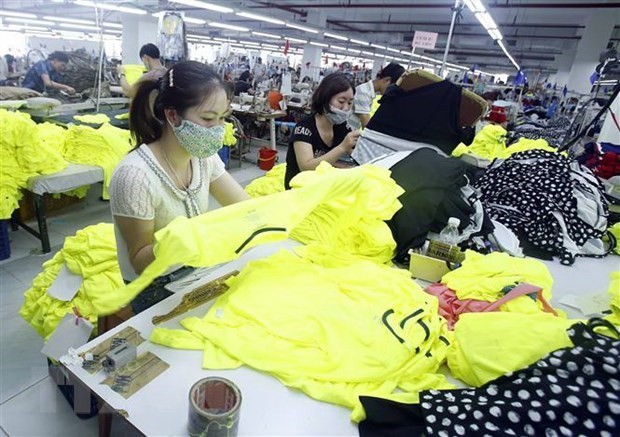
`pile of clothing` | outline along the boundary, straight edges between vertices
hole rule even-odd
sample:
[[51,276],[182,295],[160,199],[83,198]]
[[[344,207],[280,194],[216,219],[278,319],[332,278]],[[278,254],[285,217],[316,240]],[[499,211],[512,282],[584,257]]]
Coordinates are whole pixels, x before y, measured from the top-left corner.
[[259,197],[285,191],[284,179],[286,171],[286,163],[275,166],[263,176],[254,180],[244,188],[245,190],[250,197]]
[[543,139],[550,145],[557,148],[562,145],[564,139],[571,122],[569,118],[565,116],[559,116],[551,120],[534,121],[527,119],[517,126],[515,127],[513,140],[516,141],[521,138],[534,139],[532,140]]
[[526,250],[531,255],[546,258],[558,256],[563,264],[571,266],[578,255],[601,256],[606,254],[601,239],[607,228],[608,206],[602,185],[590,170],[560,154],[541,150],[531,150],[514,154],[506,160],[496,160],[474,185],[480,191],[486,210],[491,217],[506,226],[519,237]]

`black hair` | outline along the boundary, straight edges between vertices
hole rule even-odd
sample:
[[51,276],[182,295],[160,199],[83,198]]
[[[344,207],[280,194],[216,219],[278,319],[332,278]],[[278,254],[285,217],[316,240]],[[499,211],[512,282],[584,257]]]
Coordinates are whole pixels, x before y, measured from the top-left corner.
[[341,73],[333,73],[324,77],[323,79],[312,95],[311,107],[314,112],[319,114],[323,114],[330,111],[330,101],[334,95],[347,91],[348,89],[352,89],[355,95],[355,88],[345,74]]
[[250,74],[249,70],[245,70],[247,71],[243,71],[239,77],[239,80],[242,81],[248,81],[250,78]]
[[232,81],[224,81],[224,85],[228,100],[231,101],[232,101],[234,95],[235,83]]
[[[148,144],[160,139],[163,133],[165,119],[164,110],[170,108],[175,109],[182,117],[189,108],[200,104],[214,92],[218,89],[226,90],[224,83],[217,73],[211,68],[202,63],[194,61],[184,61],[173,66],[158,80],[142,80],[136,85],[137,89],[131,103],[129,121],[130,130],[136,142],[137,147],[144,143]],[[152,92],[157,90],[157,94],[153,96]]]
[[48,60],[56,60],[63,63],[67,63],[69,62],[69,58],[67,54],[67,53],[60,51],[54,51],[48,56]]
[[147,43],[141,47],[139,54],[140,59],[141,58],[146,55],[154,59],[159,59],[160,57],[160,52],[157,46],[151,43]]
[[376,77],[380,79],[384,78],[389,77],[392,84],[396,82],[402,75],[405,71],[405,68],[401,65],[397,63],[391,62],[381,70],[379,72]]

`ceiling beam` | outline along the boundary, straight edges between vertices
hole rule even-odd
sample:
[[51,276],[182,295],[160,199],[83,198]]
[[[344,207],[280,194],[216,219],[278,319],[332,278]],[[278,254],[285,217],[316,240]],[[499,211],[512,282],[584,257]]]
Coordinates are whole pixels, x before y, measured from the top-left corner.
[[[361,9],[439,9],[452,8],[455,2],[439,3],[438,2],[428,3],[355,3],[349,0],[348,4],[340,2],[336,3],[300,3],[294,4],[294,8],[309,9],[331,9],[335,8],[344,9],[350,8]],[[488,4],[489,9],[499,8],[542,9],[583,9],[606,8],[616,8],[620,7],[620,2],[616,2],[602,3],[604,2],[589,3],[585,2],[579,3],[568,3],[564,2],[552,3],[547,2],[541,3],[522,3],[516,4],[506,1],[507,2]],[[249,7],[260,8],[268,8],[275,7],[282,8],[282,6],[269,2],[262,2],[261,4]]]
[[[412,21],[396,21],[390,20],[386,21],[370,20],[346,20],[346,23],[353,24],[369,24],[392,25],[426,26],[441,27],[449,27],[451,22],[434,22]],[[506,23],[498,25],[500,29],[507,28],[540,28],[563,29],[581,29],[586,27],[584,25],[570,24],[546,24],[542,23],[538,24],[515,24]],[[479,26],[479,22],[465,23],[461,22],[457,26]],[[344,21],[341,20],[332,20],[336,23]]]

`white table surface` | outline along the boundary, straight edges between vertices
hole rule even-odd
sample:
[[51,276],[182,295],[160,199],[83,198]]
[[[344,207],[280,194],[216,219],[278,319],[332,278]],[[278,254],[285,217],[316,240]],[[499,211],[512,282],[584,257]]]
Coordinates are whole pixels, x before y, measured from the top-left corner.
[[[103,340],[128,326],[137,329],[147,341],[138,347],[138,353],[149,350],[169,364],[170,368],[126,400],[107,386],[99,383],[105,378],[103,373],[92,375],[78,366],[69,367],[70,371],[115,409],[122,409],[128,412],[128,420],[145,435],[187,436],[188,393],[191,386],[201,378],[214,375],[225,377],[235,382],[242,392],[242,400],[239,436],[256,436],[260,435],[279,436],[287,435],[304,436],[358,436],[357,426],[349,420],[350,411],[345,408],[314,400],[299,391],[287,388],[275,378],[244,366],[236,370],[214,371],[201,369],[202,351],[175,350],[150,343],[148,339],[153,328],[151,321],[153,316],[167,313],[179,303],[184,293],[235,269],[240,269],[250,260],[268,256],[282,248],[290,248],[298,243],[286,241],[253,248],[236,261],[209,269],[203,278],[190,286],[87,344],[80,351],[88,350]],[[620,256],[610,256],[604,259],[578,259],[573,267],[565,267],[556,262],[545,262],[555,279],[552,303],[567,312],[570,317],[584,317],[580,312],[557,303],[564,294],[597,294],[606,293],[609,282],[609,273],[620,268]],[[204,315],[210,303],[158,326],[169,328],[180,328],[179,321],[186,317]]]

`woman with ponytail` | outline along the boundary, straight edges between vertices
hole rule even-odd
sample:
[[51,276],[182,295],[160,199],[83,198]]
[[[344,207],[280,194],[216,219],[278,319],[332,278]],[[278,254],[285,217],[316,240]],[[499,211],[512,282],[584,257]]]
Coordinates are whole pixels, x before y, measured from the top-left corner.
[[[125,282],[133,280],[154,260],[153,245],[154,233],[179,216],[193,217],[208,211],[209,193],[223,206],[249,198],[242,188],[225,170],[224,165],[216,152],[223,146],[224,122],[230,111],[225,85],[215,71],[200,62],[186,61],[172,67],[158,80],[144,80],[137,84],[130,109],[130,129],[137,145],[115,169],[110,186],[111,208],[114,220],[119,263]],[[164,285],[188,273],[190,269],[182,268],[157,280],[145,290],[126,308],[119,313],[124,319],[149,307],[171,294],[164,289]]]

